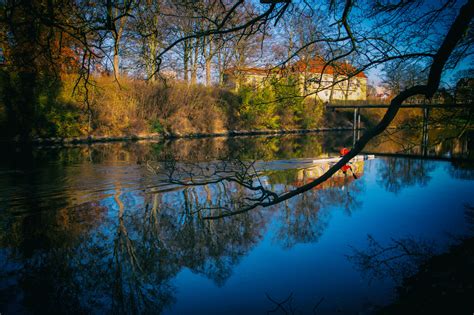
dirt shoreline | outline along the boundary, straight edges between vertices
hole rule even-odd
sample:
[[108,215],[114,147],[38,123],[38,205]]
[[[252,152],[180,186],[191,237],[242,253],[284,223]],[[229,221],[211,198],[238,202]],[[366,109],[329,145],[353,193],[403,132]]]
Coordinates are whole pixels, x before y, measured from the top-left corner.
[[335,128],[296,129],[286,130],[233,130],[224,132],[210,133],[160,133],[138,134],[115,136],[99,136],[77,137],[65,138],[55,137],[24,139],[3,139],[0,141],[11,143],[39,145],[57,145],[80,144],[85,144],[128,141],[151,140],[177,139],[184,138],[192,139],[201,138],[224,137],[254,136],[265,135],[305,134],[331,131],[353,131],[352,127],[337,127]]

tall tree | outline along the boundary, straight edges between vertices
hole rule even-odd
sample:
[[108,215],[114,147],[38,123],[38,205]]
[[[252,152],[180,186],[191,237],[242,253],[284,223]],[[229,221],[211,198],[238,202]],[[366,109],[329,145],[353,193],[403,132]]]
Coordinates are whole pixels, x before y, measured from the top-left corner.
[[133,9],[132,5],[135,1],[125,0],[122,1],[118,0],[107,0],[106,5],[106,13],[107,11],[106,20],[107,26],[111,33],[113,41],[113,70],[115,78],[118,79],[120,76],[120,49],[122,37],[123,36],[127,21],[131,14],[132,9]]

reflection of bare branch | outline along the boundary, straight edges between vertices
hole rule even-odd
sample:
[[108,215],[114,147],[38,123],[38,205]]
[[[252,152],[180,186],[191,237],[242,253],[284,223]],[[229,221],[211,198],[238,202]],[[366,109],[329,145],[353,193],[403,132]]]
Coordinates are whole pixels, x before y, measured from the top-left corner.
[[276,301],[266,293],[265,292],[266,297],[273,303],[277,305],[276,306],[274,309],[267,311],[267,314],[274,313],[281,309],[285,314],[288,314],[288,312],[284,305],[287,303],[289,308],[290,314],[294,314],[294,311],[292,305],[292,299],[293,293],[289,293],[291,294],[281,302]]
[[[201,212],[207,210],[223,210],[231,212],[238,208],[270,201],[278,197],[278,194],[265,188],[265,186],[260,177],[261,171],[256,170],[255,162],[244,162],[237,159],[224,161],[220,161],[213,163],[178,163],[175,159],[170,159],[153,168],[153,172],[165,183],[189,188],[193,187],[206,194],[205,203],[198,202],[193,204],[194,208],[193,213]],[[221,193],[222,198],[213,204],[212,198],[209,198],[210,192],[209,185],[222,188]],[[227,184],[234,184],[233,189]],[[224,204],[219,201],[228,200]]]
[[324,300],[324,298],[323,296],[313,308],[313,314],[316,314],[317,309],[321,304]]
[[474,206],[473,206],[469,204],[464,204],[465,210],[465,217],[466,221],[469,225],[470,230],[473,232],[474,232]]
[[[459,13],[442,42],[433,58],[426,85],[417,85],[407,89],[398,94],[391,102],[385,114],[379,123],[373,128],[365,133],[355,144],[351,151],[337,162],[322,175],[313,181],[293,190],[283,193],[279,195],[261,186],[254,186],[253,177],[249,181],[240,179],[236,177],[228,177],[224,180],[233,181],[242,185],[243,182],[245,188],[257,191],[261,194],[253,199],[247,199],[252,203],[244,203],[237,201],[238,208],[224,208],[225,211],[218,214],[211,213],[203,218],[206,219],[214,219],[226,217],[246,212],[260,206],[267,207],[278,204],[295,196],[310,190],[324,182],[330,178],[343,166],[363,150],[367,143],[375,137],[383,132],[395,118],[403,102],[412,96],[423,95],[428,99],[432,98],[439,86],[443,69],[459,42],[461,42],[469,26],[474,15],[474,1],[470,1],[461,8]],[[222,182],[224,179],[214,179],[214,182]],[[192,182],[193,178],[187,178],[187,183]],[[186,183],[186,181],[182,180],[178,183]],[[199,182],[199,186],[205,183]]]
[[434,244],[424,241],[416,240],[410,237],[398,240],[392,239],[390,245],[383,246],[370,235],[368,237],[368,248],[365,250],[360,250],[353,248],[353,254],[347,256],[349,260],[353,262],[362,272],[374,278],[379,278],[390,277],[397,281],[401,281],[405,277],[414,273],[420,264],[434,255],[435,249]]

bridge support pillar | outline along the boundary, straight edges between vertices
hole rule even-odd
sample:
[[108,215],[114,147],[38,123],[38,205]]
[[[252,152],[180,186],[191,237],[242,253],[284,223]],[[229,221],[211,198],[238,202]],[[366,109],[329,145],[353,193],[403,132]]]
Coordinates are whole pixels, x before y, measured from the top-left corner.
[[361,117],[360,110],[359,108],[357,111],[358,116],[357,119],[357,141],[360,137],[361,121]]
[[353,126],[354,131],[356,128],[357,130],[357,121],[358,109],[356,108],[354,108]]
[[354,109],[353,126],[353,146],[355,143],[360,137],[361,120],[360,109],[355,107]]
[[354,108],[353,126],[353,146],[354,146],[357,139],[357,121],[358,109],[356,108]]
[[424,109],[423,107],[423,117],[422,136],[422,142],[421,147],[422,155],[425,156],[427,155],[428,151],[428,139],[429,141],[428,132],[428,128],[429,112],[429,108],[425,107]]

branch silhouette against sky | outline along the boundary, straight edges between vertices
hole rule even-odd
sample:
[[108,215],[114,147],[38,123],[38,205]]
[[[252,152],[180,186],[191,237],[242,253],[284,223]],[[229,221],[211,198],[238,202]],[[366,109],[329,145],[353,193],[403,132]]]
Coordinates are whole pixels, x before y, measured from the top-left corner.
[[[384,116],[376,126],[366,131],[349,152],[318,178],[298,188],[278,194],[260,183],[255,184],[254,179],[259,177],[252,165],[242,165],[240,170],[229,176],[219,176],[218,181],[236,181],[246,189],[258,191],[258,196],[241,200],[232,208],[221,207],[222,212],[216,215],[210,214],[204,219],[217,219],[246,212],[260,206],[267,207],[281,203],[297,195],[310,190],[329,179],[343,166],[362,151],[369,141],[386,130],[397,114],[403,103],[411,97],[421,95],[428,100],[432,98],[440,86],[444,70],[458,64],[461,58],[467,56],[472,40],[472,19],[474,15],[474,1],[470,0],[460,7],[455,15],[452,11],[447,15],[453,20],[449,23],[444,19],[442,24],[437,20],[448,8],[453,9],[455,3],[449,0],[437,9],[431,8],[428,4],[416,1],[402,2],[392,5],[386,5],[376,2],[367,16],[376,18],[376,24],[362,23],[363,26],[375,30],[373,34],[351,26],[350,12],[357,9],[353,1],[347,0],[342,7],[342,15],[337,15],[339,4],[332,0],[326,8],[333,14],[331,26],[338,28],[334,38],[316,39],[304,45],[305,48],[318,42],[324,42],[329,45],[336,39],[347,42],[343,53],[333,55],[328,59],[327,66],[352,54],[365,59],[354,73],[348,74],[345,80],[358,73],[375,65],[398,59],[408,62],[424,58],[427,71],[426,83],[408,87],[393,98]],[[220,22],[214,23],[216,27],[189,36],[198,37],[212,34],[238,32],[251,26],[267,24],[272,20],[275,26],[289,9],[290,2],[272,1],[262,1],[271,5],[265,12],[251,20],[226,29],[227,16]],[[193,184],[200,185],[217,181],[204,179]],[[398,47],[396,38],[402,39],[404,48]],[[191,178],[182,184],[190,185],[195,181]],[[180,41],[178,40],[170,44],[168,51]],[[218,173],[227,171],[225,167],[220,170],[214,170]],[[283,63],[292,59],[290,55]],[[448,25],[444,28],[439,24]],[[382,36],[387,32],[387,36]]]

